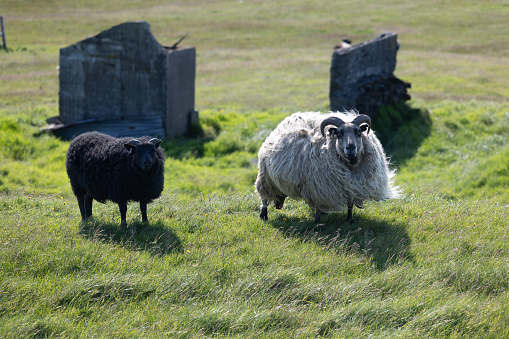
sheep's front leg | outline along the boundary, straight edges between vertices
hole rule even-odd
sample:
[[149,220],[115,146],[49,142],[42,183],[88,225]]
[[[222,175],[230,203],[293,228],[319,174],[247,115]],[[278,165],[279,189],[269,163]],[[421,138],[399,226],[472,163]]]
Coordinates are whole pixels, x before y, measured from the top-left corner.
[[262,200],[262,205],[260,207],[260,218],[265,221],[269,220],[268,219],[268,215],[267,208],[268,204],[266,200]]
[[141,202],[140,200],[140,208],[142,215],[142,221],[144,222],[148,222],[147,211],[147,203],[145,202]]
[[93,198],[85,194],[81,195],[76,195],[77,198],[81,216],[82,216],[82,220],[84,221],[88,219],[92,216],[92,204]]
[[86,219],[90,218],[92,215],[92,205],[93,199],[91,196],[87,195],[85,195],[84,200],[85,213]]
[[85,201],[85,195],[76,195],[76,199],[77,198],[80,211],[81,217],[82,215],[82,219],[84,222],[87,218],[86,214]]
[[118,203],[121,216],[121,225],[122,227],[126,227],[127,225],[126,219],[127,207],[127,202],[120,202]]

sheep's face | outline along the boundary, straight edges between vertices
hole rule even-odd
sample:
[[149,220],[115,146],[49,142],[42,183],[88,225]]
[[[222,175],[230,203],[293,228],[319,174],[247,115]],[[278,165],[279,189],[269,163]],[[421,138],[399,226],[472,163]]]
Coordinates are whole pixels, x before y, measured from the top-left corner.
[[344,159],[351,165],[357,165],[359,161],[360,156],[363,152],[362,133],[367,130],[367,125],[358,126],[351,123],[346,123],[338,128],[332,128],[329,130],[332,136],[334,136],[337,138],[336,145],[336,150],[340,156]]
[[363,152],[362,133],[366,131],[366,135],[370,132],[371,120],[369,116],[362,114],[360,114],[350,122],[345,122],[337,116],[331,116],[323,120],[320,126],[321,133],[325,138],[325,128],[330,125],[334,126],[328,129],[332,138],[336,138],[336,150],[340,156],[353,166],[357,165]]
[[152,168],[157,161],[157,155],[156,150],[159,146],[161,142],[159,139],[155,138],[148,142],[142,143],[135,139],[124,145],[126,148],[134,158],[135,165],[147,173]]

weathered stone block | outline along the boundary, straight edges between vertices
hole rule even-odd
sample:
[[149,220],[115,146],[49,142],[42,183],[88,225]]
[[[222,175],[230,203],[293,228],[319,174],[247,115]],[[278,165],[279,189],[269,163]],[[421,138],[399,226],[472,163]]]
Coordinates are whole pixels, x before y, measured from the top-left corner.
[[[149,24],[145,22],[127,22],[60,50],[60,84],[59,103],[60,115],[58,119],[64,127],[86,124],[92,129],[97,129],[102,121],[106,121],[111,134],[116,136],[136,134],[136,128],[125,128],[125,123],[114,124],[113,121],[130,121],[130,125],[135,124],[138,118],[140,126],[150,121],[152,127],[154,121],[161,121],[161,126],[157,127],[153,134],[157,133],[161,136],[177,136],[185,134],[191,123],[198,119],[194,106],[196,55],[194,48],[170,48],[161,46],[151,34]],[[114,131],[112,126],[119,126]],[[140,129],[146,130],[148,125]]]
[[393,74],[396,67],[396,57],[399,46],[396,34],[389,32],[368,41],[349,47],[336,49],[332,56],[330,86],[330,102],[332,111],[356,109],[361,113],[366,114],[375,117],[381,105],[396,103],[410,98],[406,91],[411,85],[398,79]]

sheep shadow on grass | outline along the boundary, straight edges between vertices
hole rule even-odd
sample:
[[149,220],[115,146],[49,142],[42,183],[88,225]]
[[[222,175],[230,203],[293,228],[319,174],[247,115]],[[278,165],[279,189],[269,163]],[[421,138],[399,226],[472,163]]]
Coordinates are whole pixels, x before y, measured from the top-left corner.
[[334,251],[338,254],[352,254],[370,261],[377,270],[383,270],[392,265],[406,261],[413,261],[412,256],[409,250],[411,241],[402,223],[374,219],[364,215],[356,215],[353,223],[347,223],[346,218],[346,213],[334,213],[323,215],[320,223],[315,224],[313,220],[314,213],[310,213],[309,219],[304,220],[294,217],[288,217],[283,214],[275,215],[273,220],[269,221],[272,225],[285,235],[298,238],[304,242],[313,242],[330,251]]
[[80,229],[80,234],[85,237],[95,240],[106,242],[112,242],[132,251],[142,250],[154,255],[162,256],[173,253],[183,252],[183,247],[180,239],[172,230],[167,228],[162,221],[148,223],[138,222],[134,222],[127,227],[120,227],[118,223],[111,222],[109,223],[100,222],[93,218],[91,220],[82,222]]

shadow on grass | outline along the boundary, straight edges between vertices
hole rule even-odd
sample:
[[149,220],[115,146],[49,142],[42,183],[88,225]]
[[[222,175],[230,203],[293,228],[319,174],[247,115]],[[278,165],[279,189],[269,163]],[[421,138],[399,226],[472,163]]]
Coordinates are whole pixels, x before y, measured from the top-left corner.
[[307,220],[279,215],[269,222],[276,228],[288,236],[299,238],[304,242],[314,242],[326,249],[341,254],[353,254],[371,261],[377,270],[383,270],[390,266],[404,261],[413,260],[409,250],[411,242],[403,224],[384,220],[377,220],[361,215],[356,215],[353,223],[347,223],[346,218],[346,213],[333,213],[322,216],[321,223],[314,224],[314,213],[312,213]]
[[178,236],[165,226],[163,222],[152,222],[148,223],[136,222],[131,224],[127,227],[122,227],[117,223],[102,223],[94,219],[81,223],[80,234],[87,238],[102,241],[115,243],[133,251],[140,250],[146,251],[153,255],[158,255],[163,256],[167,254],[182,252],[183,250],[182,243]]
[[168,138],[163,141],[162,146],[165,151],[165,155],[168,157],[180,160],[184,160],[190,158],[201,158],[204,154],[205,144],[206,144],[214,139],[210,137],[204,137],[199,135],[192,138]]
[[424,140],[431,134],[432,122],[429,113],[426,109],[411,107],[407,102],[394,105],[382,106],[379,113],[373,120],[373,124],[372,128],[381,142],[388,156],[390,156],[392,162],[397,166],[403,165],[406,161],[413,157]]

